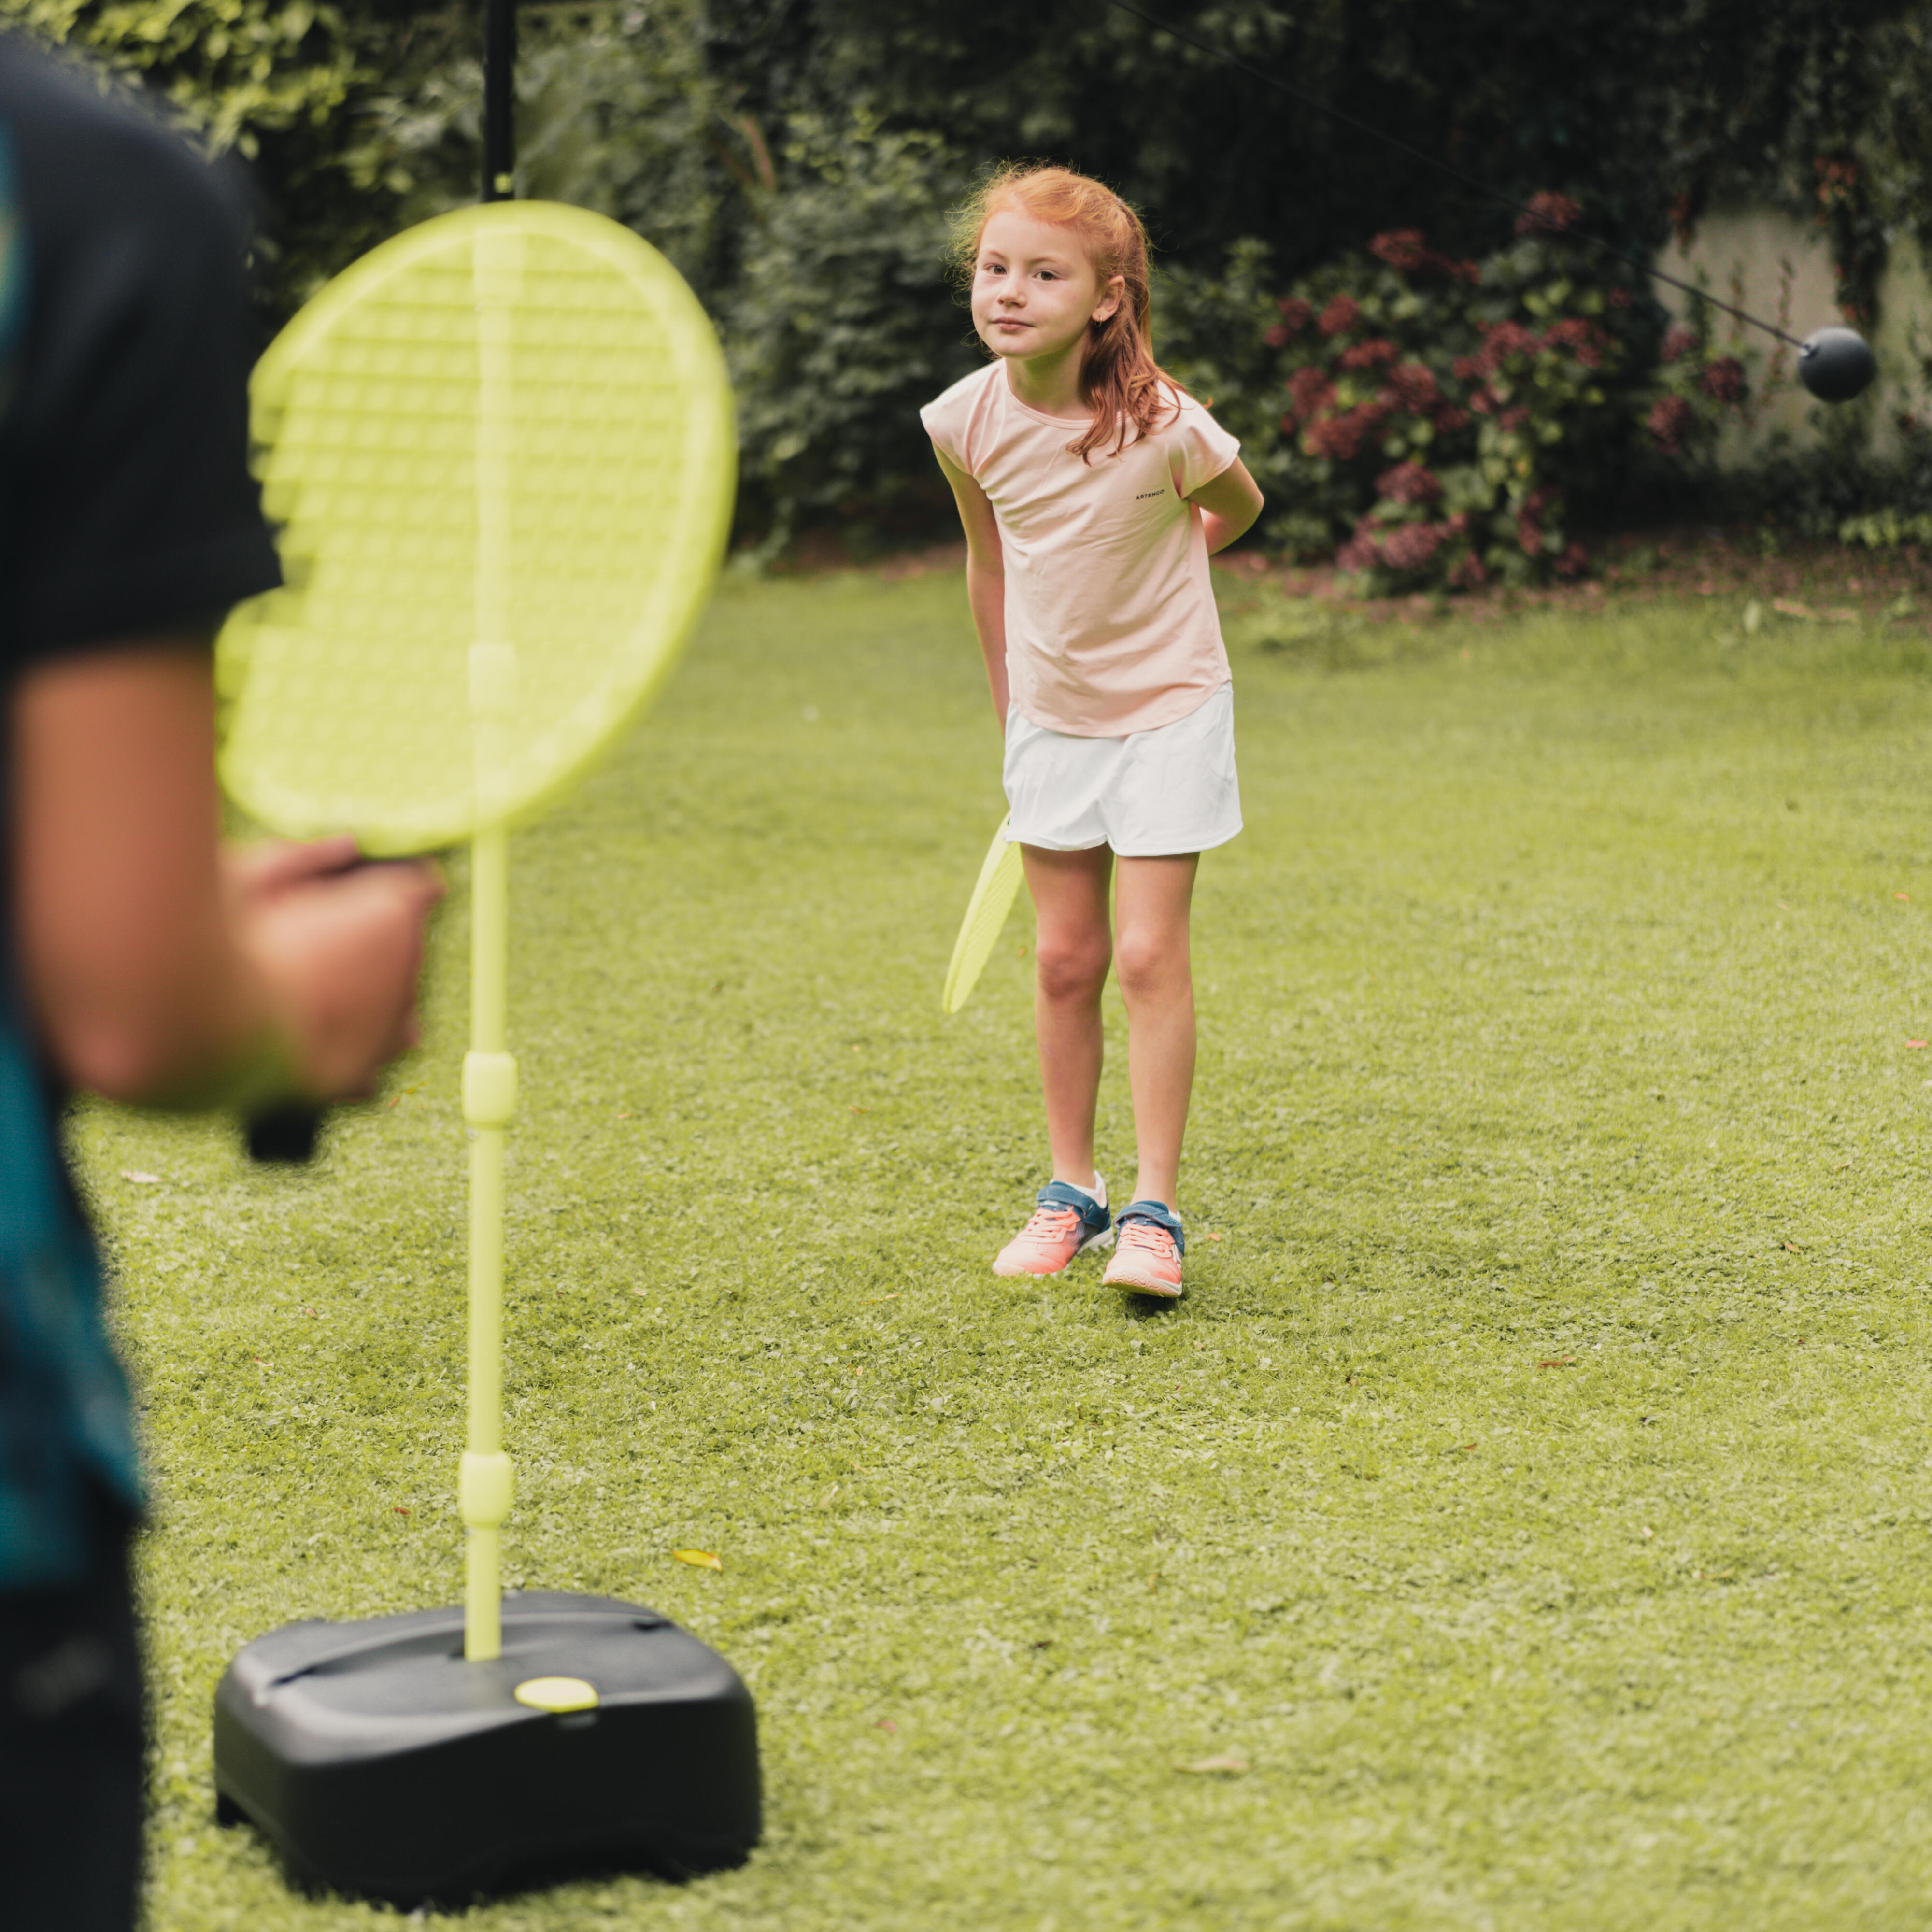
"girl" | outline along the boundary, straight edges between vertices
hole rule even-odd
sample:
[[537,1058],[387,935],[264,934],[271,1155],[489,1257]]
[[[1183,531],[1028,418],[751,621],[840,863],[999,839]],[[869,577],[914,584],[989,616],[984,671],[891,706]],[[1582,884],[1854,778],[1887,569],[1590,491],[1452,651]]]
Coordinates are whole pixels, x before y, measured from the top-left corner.
[[1129,1064],[1140,1170],[1105,1280],[1151,1295],[1180,1295],[1184,1234],[1173,1204],[1196,1055],[1188,914],[1198,856],[1240,830],[1228,671],[1207,560],[1250,528],[1263,503],[1231,437],[1153,360],[1146,234],[1135,213],[1100,182],[1058,167],[1006,167],[964,210],[957,240],[975,328],[994,359],[921,412],[965,527],[969,602],[1005,736],[1004,784],[1037,917],[1036,1024],[1053,1171],[1031,1219],[993,1262],[998,1274],[1058,1274],[1078,1252],[1114,1242],[1105,1184],[1094,1168],[1094,1126],[1103,1049],[1100,996],[1111,963],[1118,972],[1130,1019]]

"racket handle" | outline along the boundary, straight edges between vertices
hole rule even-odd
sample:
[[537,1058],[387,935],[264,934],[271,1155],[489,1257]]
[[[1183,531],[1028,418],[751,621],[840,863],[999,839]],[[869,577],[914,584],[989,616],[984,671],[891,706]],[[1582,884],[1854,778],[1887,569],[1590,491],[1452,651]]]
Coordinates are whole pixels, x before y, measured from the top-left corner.
[[248,1117],[244,1130],[250,1157],[256,1162],[295,1165],[308,1163],[314,1159],[326,1109],[311,1102],[294,1100],[266,1107]]

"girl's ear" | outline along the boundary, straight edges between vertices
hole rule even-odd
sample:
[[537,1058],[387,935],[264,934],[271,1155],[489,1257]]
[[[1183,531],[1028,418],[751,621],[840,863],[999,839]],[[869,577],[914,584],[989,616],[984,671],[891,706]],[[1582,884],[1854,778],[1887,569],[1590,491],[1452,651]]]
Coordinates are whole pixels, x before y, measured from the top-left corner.
[[1125,278],[1117,274],[1108,279],[1091,313],[1090,320],[1096,324],[1106,322],[1119,310],[1125,296]]

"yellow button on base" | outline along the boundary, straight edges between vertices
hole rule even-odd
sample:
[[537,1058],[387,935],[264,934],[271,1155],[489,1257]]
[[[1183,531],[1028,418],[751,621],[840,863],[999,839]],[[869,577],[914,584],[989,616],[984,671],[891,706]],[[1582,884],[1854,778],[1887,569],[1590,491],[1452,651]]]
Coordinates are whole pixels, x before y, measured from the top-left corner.
[[599,1702],[596,1691],[587,1681],[571,1676],[547,1676],[526,1680],[514,1688],[514,1695],[517,1701],[530,1708],[554,1713],[568,1712],[595,1708]]

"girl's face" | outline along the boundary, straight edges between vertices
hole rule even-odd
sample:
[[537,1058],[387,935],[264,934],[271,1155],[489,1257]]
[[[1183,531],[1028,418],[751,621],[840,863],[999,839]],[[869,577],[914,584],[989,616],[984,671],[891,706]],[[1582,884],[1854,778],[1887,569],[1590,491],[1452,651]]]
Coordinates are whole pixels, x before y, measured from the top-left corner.
[[970,300],[971,312],[977,334],[996,356],[1027,360],[1066,353],[1083,341],[1090,323],[1104,321],[1114,313],[1124,296],[1124,281],[1117,275],[1103,286],[1077,236],[1069,229],[1040,221],[1017,211],[1002,210],[988,218],[980,235]]

